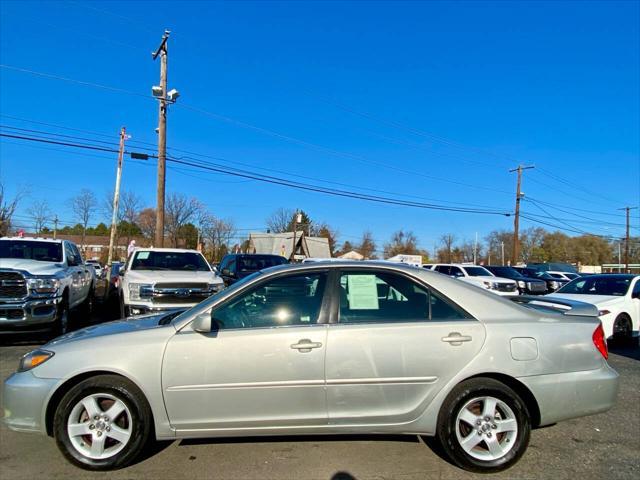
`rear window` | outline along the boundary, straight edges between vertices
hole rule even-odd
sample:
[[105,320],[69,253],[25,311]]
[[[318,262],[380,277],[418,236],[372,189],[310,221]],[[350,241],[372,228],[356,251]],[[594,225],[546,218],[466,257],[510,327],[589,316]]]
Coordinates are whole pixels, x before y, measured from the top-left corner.
[[245,257],[240,257],[237,259],[238,265],[237,270],[240,272],[253,272],[274,266],[285,264],[287,260],[283,257],[273,256],[249,256]]
[[210,271],[209,265],[201,254],[193,252],[176,252],[154,251],[143,251],[135,251],[131,266],[131,270],[161,270],[184,271]]
[[62,262],[62,244],[55,242],[45,242],[18,240],[0,240],[0,258],[11,259],[20,259],[53,262]]
[[558,290],[558,293],[595,295],[618,296],[624,296],[628,291],[631,281],[631,277],[588,277],[586,278],[580,278],[573,280]]

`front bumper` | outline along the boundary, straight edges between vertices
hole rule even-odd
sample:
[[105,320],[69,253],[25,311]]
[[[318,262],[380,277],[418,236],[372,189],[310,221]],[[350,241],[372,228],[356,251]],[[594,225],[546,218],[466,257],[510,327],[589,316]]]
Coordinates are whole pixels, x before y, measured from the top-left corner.
[[540,426],[548,425],[560,421],[604,412],[612,408],[615,403],[619,387],[619,375],[605,361],[602,368],[593,370],[517,378],[530,389],[537,401],[541,416]]
[[193,303],[157,305],[159,304],[148,304],[138,303],[126,305],[126,312],[127,316],[145,315],[146,314],[159,313],[167,311],[184,310],[188,309],[198,304],[200,302],[191,302]]
[[517,289],[514,291],[506,292],[508,291],[502,291],[491,289],[489,289],[490,292],[496,294],[500,296],[510,297],[519,295],[519,291]]
[[42,297],[23,301],[11,302],[5,302],[0,300],[0,333],[8,333],[29,330],[50,328],[51,324],[56,321],[58,306],[63,297]]
[[31,371],[14,373],[6,379],[3,385],[3,402],[4,416],[2,420],[9,429],[16,431],[46,433],[45,416],[46,402],[59,380],[55,379],[44,379],[34,376]]

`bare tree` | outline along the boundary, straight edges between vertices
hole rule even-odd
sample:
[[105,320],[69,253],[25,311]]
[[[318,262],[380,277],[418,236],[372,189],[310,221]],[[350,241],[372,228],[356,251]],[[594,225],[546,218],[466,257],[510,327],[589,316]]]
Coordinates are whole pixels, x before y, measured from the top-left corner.
[[441,236],[440,242],[442,244],[447,256],[446,263],[452,263],[452,253],[453,245],[457,239],[454,234],[449,233]]
[[144,237],[153,241],[155,234],[156,220],[156,216],[155,209],[151,208],[145,208],[139,212],[138,217],[138,225],[143,234]]
[[178,240],[181,227],[194,220],[198,212],[205,207],[195,198],[187,198],[184,194],[178,193],[172,193],[167,199],[165,209],[165,228],[169,236],[174,247],[178,247]]
[[212,248],[212,257],[214,262],[219,261],[223,253],[229,249],[231,242],[237,231],[234,222],[230,219],[222,219],[211,217],[204,230],[204,234],[206,238],[210,243]]
[[417,237],[410,231],[399,230],[393,234],[390,241],[384,245],[384,254],[385,258],[389,258],[399,254],[406,254],[410,255],[417,254],[422,254],[417,245]]
[[72,210],[75,217],[82,226],[82,249],[84,250],[86,230],[91,218],[95,212],[98,203],[93,192],[87,189],[82,189],[79,194],[70,201]]
[[43,229],[47,224],[51,217],[51,211],[49,208],[48,203],[44,200],[38,200],[33,202],[27,212],[34,222],[35,230],[35,234],[40,234]]
[[4,185],[0,182],[0,236],[4,236],[8,235],[11,228],[12,218],[22,197],[25,192],[19,192],[11,199],[8,198],[4,190]]
[[266,224],[271,233],[280,233],[287,232],[290,225],[295,214],[295,211],[291,209],[281,208],[271,214],[271,216],[266,219]]

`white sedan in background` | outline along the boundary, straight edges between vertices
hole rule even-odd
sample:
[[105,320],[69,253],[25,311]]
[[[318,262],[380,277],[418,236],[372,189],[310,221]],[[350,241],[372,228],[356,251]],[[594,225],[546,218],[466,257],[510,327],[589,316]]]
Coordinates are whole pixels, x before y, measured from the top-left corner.
[[517,283],[513,280],[495,276],[493,273],[481,266],[470,264],[435,264],[427,268],[436,272],[456,278],[471,284],[490,291],[501,296],[515,296],[519,295]]
[[606,337],[625,342],[630,342],[633,336],[638,334],[640,330],[640,275],[622,274],[599,274],[575,279],[550,295],[550,298],[568,299],[581,301],[595,305],[599,310],[599,317],[602,323]]

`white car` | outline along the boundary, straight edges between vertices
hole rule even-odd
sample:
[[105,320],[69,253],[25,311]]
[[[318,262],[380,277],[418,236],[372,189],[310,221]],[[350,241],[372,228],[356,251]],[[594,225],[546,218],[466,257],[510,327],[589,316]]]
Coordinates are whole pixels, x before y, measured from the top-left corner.
[[582,277],[580,275],[572,272],[556,271],[547,271],[548,274],[555,278],[571,281],[577,278],[578,278]]
[[595,305],[599,310],[599,317],[602,323],[606,338],[615,338],[622,341],[631,341],[634,334],[638,335],[640,328],[640,275],[622,274],[597,274],[575,279],[547,297],[553,298],[577,300]]
[[434,264],[430,269],[435,271],[464,281],[502,296],[514,296],[519,295],[517,283],[513,280],[495,276],[488,270],[481,266],[461,264]]
[[190,308],[224,288],[223,280],[211,267],[202,254],[195,250],[160,248],[138,248],[132,253],[121,271],[120,292],[121,316],[123,317],[179,308]]

